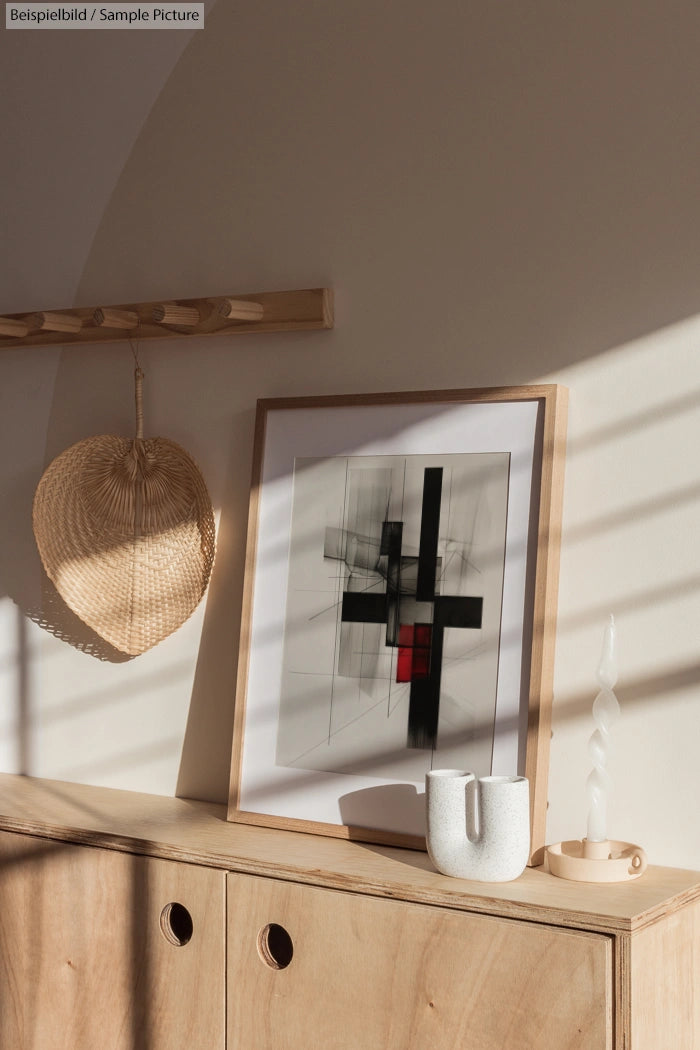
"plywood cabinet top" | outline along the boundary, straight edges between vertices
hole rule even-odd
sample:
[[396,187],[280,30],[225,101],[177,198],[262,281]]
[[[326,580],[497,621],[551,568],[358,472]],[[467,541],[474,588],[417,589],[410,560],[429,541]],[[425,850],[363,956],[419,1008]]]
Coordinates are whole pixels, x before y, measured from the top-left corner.
[[628,884],[589,885],[557,879],[541,868],[528,870],[516,881],[502,884],[478,883],[445,877],[435,871],[426,853],[293,832],[229,823],[224,805],[10,775],[0,773],[0,825],[2,829],[79,843],[338,889],[480,913],[610,933],[629,932],[648,926],[700,897],[700,872],[651,866],[641,878]]

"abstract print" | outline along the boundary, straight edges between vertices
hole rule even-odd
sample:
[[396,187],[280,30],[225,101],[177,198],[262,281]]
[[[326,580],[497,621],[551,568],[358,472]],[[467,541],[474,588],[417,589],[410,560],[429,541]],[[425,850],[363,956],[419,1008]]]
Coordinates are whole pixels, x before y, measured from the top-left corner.
[[509,474],[509,453],[469,453],[440,456],[378,456],[296,460],[295,469],[277,754],[277,765],[420,781],[431,765],[455,765],[488,773],[494,732]]

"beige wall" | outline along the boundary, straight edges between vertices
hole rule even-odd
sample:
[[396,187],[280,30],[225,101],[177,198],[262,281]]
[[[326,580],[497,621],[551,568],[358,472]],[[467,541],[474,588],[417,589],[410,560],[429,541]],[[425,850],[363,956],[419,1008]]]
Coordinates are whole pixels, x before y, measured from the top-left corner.
[[[210,7],[203,32],[5,32],[0,41],[10,104],[3,107],[4,140],[11,143],[2,188],[8,230],[0,280],[0,311],[330,284],[337,290],[337,324],[333,332],[143,345],[147,430],[182,442],[203,469],[220,519],[219,551],[207,602],[178,633],[138,660],[114,663],[87,655],[38,624],[47,604],[30,530],[31,495],[45,463],[70,443],[92,433],[132,430],[130,347],[3,352],[0,358],[0,425],[3,439],[0,571],[0,768],[146,790],[223,799],[226,792],[254,405],[259,396],[561,381],[571,391],[550,792],[549,840],[581,836],[585,830],[590,715],[602,630],[611,611],[618,622],[622,719],[616,727],[610,833],[646,846],[653,862],[700,868],[695,800],[700,793],[699,489],[696,451],[700,432],[700,245],[697,8],[692,4],[535,4],[384,3],[257,2]],[[49,608],[54,629],[79,640],[80,628]]]

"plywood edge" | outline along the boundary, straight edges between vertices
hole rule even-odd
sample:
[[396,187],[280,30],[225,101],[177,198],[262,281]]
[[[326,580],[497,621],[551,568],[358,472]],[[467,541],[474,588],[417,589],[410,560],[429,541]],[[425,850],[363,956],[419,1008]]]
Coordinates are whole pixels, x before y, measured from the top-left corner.
[[614,986],[615,990],[614,998],[616,1006],[614,1020],[616,1050],[631,1050],[631,996],[632,986],[630,961],[631,957],[631,934],[625,933],[615,938]]
[[[660,920],[674,915],[689,906],[697,904],[700,900],[700,886],[690,886],[686,890],[677,892],[661,905],[652,908],[634,917],[630,925],[630,931],[637,934],[657,924]],[[665,869],[657,869],[663,872]]]

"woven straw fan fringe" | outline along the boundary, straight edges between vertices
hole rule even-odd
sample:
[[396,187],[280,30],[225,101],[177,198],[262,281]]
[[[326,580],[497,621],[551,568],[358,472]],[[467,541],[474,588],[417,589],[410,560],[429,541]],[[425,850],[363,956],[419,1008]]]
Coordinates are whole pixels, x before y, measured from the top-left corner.
[[142,371],[137,364],[135,376],[136,437],[130,440],[113,434],[84,438],[57,456],[46,469],[37,486],[33,506],[34,535],[46,573],[67,605],[93,630],[120,652],[133,656],[144,653],[175,631],[190,617],[206,592],[214,560],[216,535],[213,510],[204,479],[190,455],[174,441],[160,437],[143,439]]

